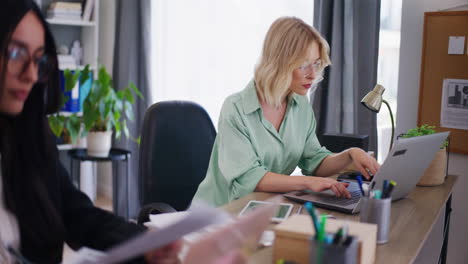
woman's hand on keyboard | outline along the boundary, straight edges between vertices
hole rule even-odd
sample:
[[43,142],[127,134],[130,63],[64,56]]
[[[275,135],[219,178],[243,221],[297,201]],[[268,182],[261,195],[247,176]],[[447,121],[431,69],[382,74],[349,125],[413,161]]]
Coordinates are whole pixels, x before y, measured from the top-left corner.
[[351,195],[347,189],[347,188],[349,184],[344,182],[339,182],[331,178],[316,177],[312,176],[313,177],[307,177],[309,181],[307,185],[308,185],[308,189],[309,189],[315,192],[319,192],[330,189],[332,191],[333,191],[336,196],[339,197],[351,198]]

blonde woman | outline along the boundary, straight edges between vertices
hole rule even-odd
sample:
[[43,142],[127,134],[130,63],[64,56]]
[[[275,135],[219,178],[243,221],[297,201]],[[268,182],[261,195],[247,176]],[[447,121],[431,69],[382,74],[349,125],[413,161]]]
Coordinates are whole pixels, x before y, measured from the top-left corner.
[[[217,207],[255,191],[274,192],[284,192],[307,189],[318,191],[330,189],[339,197],[350,197],[346,184],[327,177],[336,173],[352,163],[360,170],[365,177],[369,178],[368,170],[375,175],[380,165],[361,149],[353,148],[334,154],[321,146],[315,134],[316,122],[306,94],[322,79],[322,71],[330,64],[328,44],[313,27],[294,17],[283,17],[276,20],[271,26],[266,36],[260,61],[256,68],[254,78],[242,91],[228,97],[224,102],[219,119],[218,132],[213,149],[206,178],[199,186],[194,198],[203,200]],[[289,176],[297,166],[301,168],[303,174],[308,176]]]

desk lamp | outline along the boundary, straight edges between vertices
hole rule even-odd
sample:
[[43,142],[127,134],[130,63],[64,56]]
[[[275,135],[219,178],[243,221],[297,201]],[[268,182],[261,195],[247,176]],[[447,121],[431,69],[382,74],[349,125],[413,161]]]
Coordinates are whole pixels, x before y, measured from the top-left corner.
[[388,102],[382,98],[382,94],[384,93],[385,89],[382,85],[378,84],[377,84],[372,91],[371,91],[361,100],[361,104],[362,104],[367,108],[372,111],[376,113],[378,113],[380,110],[382,102],[385,103],[388,108],[390,115],[392,127],[391,142],[390,141],[389,151],[389,153],[393,145],[393,141],[395,129],[393,114],[391,110],[390,106]]

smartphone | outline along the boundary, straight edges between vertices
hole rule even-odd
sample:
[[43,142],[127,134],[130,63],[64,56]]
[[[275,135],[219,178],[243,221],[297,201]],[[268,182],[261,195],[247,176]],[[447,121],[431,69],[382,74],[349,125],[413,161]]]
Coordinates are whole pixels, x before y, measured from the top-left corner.
[[[278,223],[283,221],[287,219],[291,213],[293,206],[292,204],[286,203],[280,203],[280,205],[276,215],[273,216],[271,220]],[[241,216],[253,210],[257,207],[262,205],[269,204],[269,202],[253,200],[250,200],[247,204],[242,210],[239,214],[239,216]]]

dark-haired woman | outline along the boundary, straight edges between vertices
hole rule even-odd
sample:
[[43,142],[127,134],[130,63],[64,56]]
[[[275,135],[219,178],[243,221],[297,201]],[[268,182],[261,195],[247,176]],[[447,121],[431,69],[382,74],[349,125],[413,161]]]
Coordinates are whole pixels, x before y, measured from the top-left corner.
[[[0,173],[0,263],[17,263],[10,251],[15,251],[33,263],[61,263],[64,241],[74,249],[84,246],[100,250],[104,250],[143,232],[145,228],[127,222],[123,219],[95,207],[87,197],[72,185],[58,159],[58,154],[46,120],[46,114],[57,111],[59,104],[58,72],[56,50],[53,38],[49,29],[37,6],[30,0],[3,0],[0,9]],[[178,263],[177,256],[181,243],[176,243],[148,254],[147,261],[154,263]]]

